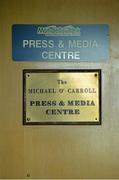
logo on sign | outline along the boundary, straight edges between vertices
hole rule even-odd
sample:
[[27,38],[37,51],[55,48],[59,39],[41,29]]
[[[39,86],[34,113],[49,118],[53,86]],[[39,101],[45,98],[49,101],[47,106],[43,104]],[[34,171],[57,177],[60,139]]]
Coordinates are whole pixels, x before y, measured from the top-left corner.
[[71,25],[65,26],[61,27],[63,26],[57,26],[53,25],[51,26],[39,26],[38,25],[37,34],[42,35],[40,34],[47,36],[80,36],[80,27],[75,27]]

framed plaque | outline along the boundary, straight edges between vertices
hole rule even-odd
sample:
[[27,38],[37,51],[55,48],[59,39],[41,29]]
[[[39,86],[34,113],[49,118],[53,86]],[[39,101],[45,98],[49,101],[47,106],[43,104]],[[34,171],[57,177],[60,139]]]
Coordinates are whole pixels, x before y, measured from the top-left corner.
[[76,125],[81,124],[86,125],[101,125],[101,70],[97,69],[84,69],[78,70],[80,69],[74,70],[52,70],[24,69],[23,72],[23,124],[26,125]]

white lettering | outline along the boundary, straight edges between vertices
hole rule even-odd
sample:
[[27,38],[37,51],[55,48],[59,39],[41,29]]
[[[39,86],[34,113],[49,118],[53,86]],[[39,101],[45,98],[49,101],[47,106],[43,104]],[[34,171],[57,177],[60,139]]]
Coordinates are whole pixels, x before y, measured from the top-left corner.
[[46,60],[47,59],[52,59],[50,60],[57,59],[62,59],[60,60],[65,59],[72,60],[75,59],[73,60],[77,59],[80,59],[80,52],[79,51],[73,52],[69,51],[71,52],[62,51],[58,52],[51,51],[47,52],[48,51],[43,51],[42,54],[42,58]]
[[23,48],[25,48],[29,43],[29,41],[27,40],[23,40]]
[[27,48],[25,47],[32,48],[53,48],[54,46],[54,41],[52,40],[47,40],[49,41],[45,40],[23,40],[23,48]]
[[73,49],[74,48],[94,48],[98,47],[98,44],[96,40],[69,40],[68,45],[68,47]]

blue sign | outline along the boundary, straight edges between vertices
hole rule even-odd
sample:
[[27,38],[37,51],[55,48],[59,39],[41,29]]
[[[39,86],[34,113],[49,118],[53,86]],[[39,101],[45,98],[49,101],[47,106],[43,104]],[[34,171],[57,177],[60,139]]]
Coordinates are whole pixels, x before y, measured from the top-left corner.
[[109,59],[109,49],[108,45],[109,33],[109,29],[108,25],[104,24],[84,25],[40,25],[23,25],[17,24],[12,26],[12,56],[14,61],[79,61],[96,62],[100,61],[104,62]]

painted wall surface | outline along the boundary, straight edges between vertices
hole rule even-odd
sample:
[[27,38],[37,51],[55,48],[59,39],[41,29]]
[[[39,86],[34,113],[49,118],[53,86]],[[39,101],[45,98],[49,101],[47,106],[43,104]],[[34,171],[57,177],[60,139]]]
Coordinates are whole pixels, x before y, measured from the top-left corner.
[[[119,6],[119,0],[36,0],[1,0],[0,3],[0,178],[57,178],[79,178],[119,178],[119,94],[118,96],[119,88]],[[22,70],[27,68],[38,69],[53,69],[57,68],[66,69],[72,69],[93,68],[102,69],[102,126],[22,126]],[[12,59],[12,55],[11,26],[18,23],[21,24],[98,24],[109,24],[110,30],[110,57],[107,63],[103,63],[55,62],[14,62]]]

